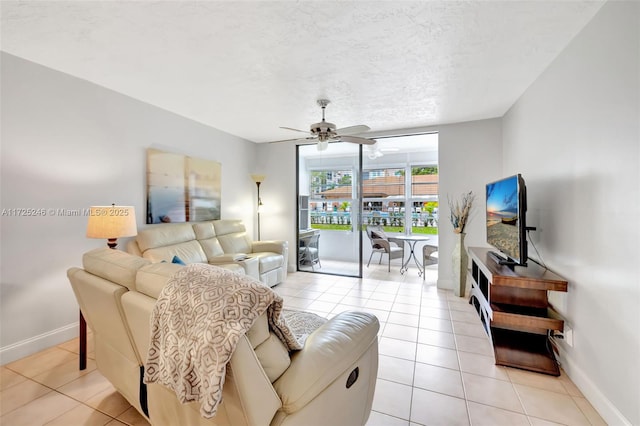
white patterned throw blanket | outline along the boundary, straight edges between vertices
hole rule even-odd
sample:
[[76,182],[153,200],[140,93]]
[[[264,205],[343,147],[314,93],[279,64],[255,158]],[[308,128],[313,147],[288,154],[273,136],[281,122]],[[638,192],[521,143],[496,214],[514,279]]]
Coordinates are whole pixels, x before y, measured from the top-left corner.
[[[283,299],[270,288],[251,278],[215,266],[203,264],[190,264],[172,276],[160,294],[151,316],[151,340],[145,370],[144,383],[158,383],[172,389],[182,403],[195,401],[200,403],[200,414],[206,418],[214,417],[221,399],[227,364],[231,357],[241,336],[249,330],[256,319],[266,311],[270,328],[290,350],[301,350],[309,330],[303,331],[303,336],[298,339],[282,314]],[[313,328],[317,328],[325,320],[318,317],[319,321],[311,321]]]

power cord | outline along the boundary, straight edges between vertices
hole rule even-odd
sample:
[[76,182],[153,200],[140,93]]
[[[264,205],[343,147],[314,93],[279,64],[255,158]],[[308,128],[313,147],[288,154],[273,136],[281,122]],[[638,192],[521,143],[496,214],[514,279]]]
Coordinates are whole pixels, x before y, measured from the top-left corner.
[[530,236],[530,230],[527,230],[527,234],[528,240],[531,244],[534,249],[537,256],[539,260],[533,259],[529,259],[541,266],[545,269],[549,269],[546,265],[542,257],[538,251],[538,250]]

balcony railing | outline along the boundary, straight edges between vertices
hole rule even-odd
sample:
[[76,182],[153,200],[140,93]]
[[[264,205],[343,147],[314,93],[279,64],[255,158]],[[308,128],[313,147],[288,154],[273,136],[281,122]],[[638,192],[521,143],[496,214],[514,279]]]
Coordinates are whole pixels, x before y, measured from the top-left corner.
[[[362,220],[364,225],[368,225],[372,224],[385,226],[404,227],[405,221],[405,216],[403,212],[364,212]],[[336,211],[332,212],[318,211],[310,211],[311,224],[344,225],[351,225],[352,221],[351,211]],[[437,215],[422,212],[420,213],[412,213],[411,224],[412,227],[437,227]]]

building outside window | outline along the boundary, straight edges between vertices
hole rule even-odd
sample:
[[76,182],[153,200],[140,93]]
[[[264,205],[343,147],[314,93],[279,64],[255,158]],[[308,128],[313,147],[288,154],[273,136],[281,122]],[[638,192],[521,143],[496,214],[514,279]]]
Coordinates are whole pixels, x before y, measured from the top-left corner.
[[[415,165],[409,164],[404,167],[368,169],[362,171],[362,200],[363,226],[370,224],[381,224],[388,232],[437,234],[438,216],[438,168],[434,165]],[[317,170],[311,172],[309,193],[312,194],[310,202],[311,223],[313,228],[323,229],[349,230],[352,223],[352,209],[351,202],[354,198],[352,170]]]

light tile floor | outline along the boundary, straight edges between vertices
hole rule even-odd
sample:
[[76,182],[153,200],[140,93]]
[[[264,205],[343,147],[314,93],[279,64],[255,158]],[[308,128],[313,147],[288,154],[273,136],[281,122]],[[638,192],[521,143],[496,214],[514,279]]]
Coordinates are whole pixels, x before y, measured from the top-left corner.
[[[536,426],[567,425],[605,425],[604,421],[564,373],[558,378],[495,365],[491,346],[476,314],[465,298],[455,297],[452,292],[436,289],[437,265],[428,267],[425,281],[418,277],[415,267],[402,276],[395,267],[389,274],[385,266],[370,265],[363,279],[304,273],[290,273],[287,281],[273,288],[285,299],[285,307],[312,311],[329,318],[345,310],[362,310],[374,313],[380,321],[379,346],[379,369],[373,408],[367,426],[390,425],[525,425]],[[77,338],[65,343],[3,366],[0,378],[0,425],[147,425],[147,421],[118,394],[110,383],[97,371],[93,358],[91,334],[89,334],[89,365],[86,371],[78,371]]]

